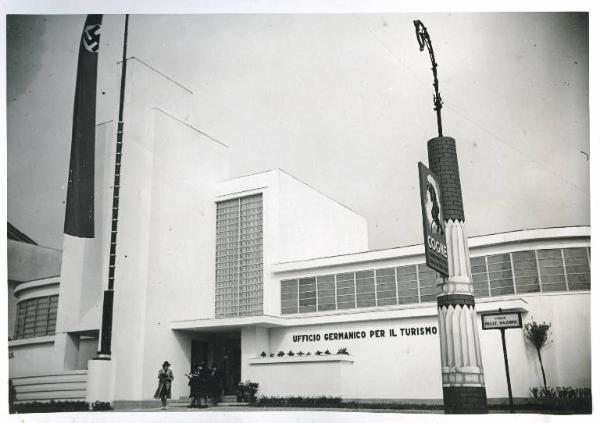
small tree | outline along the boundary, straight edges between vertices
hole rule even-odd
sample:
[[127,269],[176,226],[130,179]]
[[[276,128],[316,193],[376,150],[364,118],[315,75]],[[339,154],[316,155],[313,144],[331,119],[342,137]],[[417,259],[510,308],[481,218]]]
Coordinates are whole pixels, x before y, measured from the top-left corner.
[[544,322],[540,323],[533,321],[524,325],[523,331],[525,336],[533,345],[536,349],[541,368],[544,386],[547,390],[547,384],[546,377],[541,355],[541,350],[552,342],[548,340],[549,331],[552,324]]

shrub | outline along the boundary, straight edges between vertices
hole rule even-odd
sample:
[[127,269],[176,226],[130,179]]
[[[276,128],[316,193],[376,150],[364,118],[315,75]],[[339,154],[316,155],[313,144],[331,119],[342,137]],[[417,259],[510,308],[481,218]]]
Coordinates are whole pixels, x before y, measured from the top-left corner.
[[301,356],[306,355],[301,351],[300,351],[295,355]]
[[260,356],[264,358],[265,357],[267,356],[266,352],[263,351],[260,355]]
[[241,402],[256,403],[256,392],[257,394],[259,384],[249,381],[244,382],[239,382],[237,389],[236,398],[237,402]]
[[295,353],[290,350],[287,354],[287,355],[291,357],[295,355]]
[[348,353],[347,348],[343,347],[345,348],[339,348],[337,352],[337,354],[344,355],[349,355],[349,351]]
[[535,401],[529,406],[551,412],[572,413],[591,413],[591,388],[558,387],[552,388],[541,386],[530,388],[530,397]]
[[524,325],[523,332],[526,338],[532,343],[536,350],[541,368],[544,386],[547,387],[547,383],[545,371],[542,360],[541,351],[544,347],[550,345],[552,341],[548,340],[551,324],[545,322],[539,323],[532,320],[531,322]]
[[95,401],[95,402],[91,404],[92,411],[106,411],[113,410],[113,409],[109,402],[107,402]]
[[408,409],[429,410],[439,410],[443,409],[443,405],[439,404],[429,404],[413,403],[409,404],[399,403],[361,403],[352,401],[350,402],[343,402],[341,397],[331,397],[327,396],[307,397],[294,396],[286,397],[267,397],[261,396],[253,405],[257,407],[294,407],[317,408],[336,408],[359,409],[389,409],[404,410]]
[[46,402],[40,402],[36,401],[32,402],[13,404],[13,413],[41,413],[64,412],[76,412],[89,411],[90,407],[89,403],[82,401],[52,401]]
[[330,355],[332,353],[328,350],[329,349],[325,350],[324,354],[326,355]]
[[273,357],[276,355],[274,353],[270,353],[269,356],[269,357]]
[[282,357],[286,354],[282,351],[279,351],[277,354],[277,357]]
[[322,355],[322,352],[319,350],[318,350],[314,353],[318,356]]
[[342,401],[341,397],[330,397],[326,396],[310,397],[291,396],[289,397],[260,397],[256,403],[256,406],[269,407],[312,407],[316,408],[323,407],[338,407],[341,405]]

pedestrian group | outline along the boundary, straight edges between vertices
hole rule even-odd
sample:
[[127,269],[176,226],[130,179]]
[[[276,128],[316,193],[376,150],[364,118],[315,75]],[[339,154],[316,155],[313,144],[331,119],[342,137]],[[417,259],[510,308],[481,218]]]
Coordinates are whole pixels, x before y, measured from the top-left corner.
[[[189,380],[188,384],[190,387],[190,401],[189,408],[208,408],[208,399],[210,396],[213,405],[218,403],[221,398],[223,383],[222,372],[213,361],[211,368],[208,368],[204,362],[192,364],[190,373],[185,375]],[[167,410],[167,399],[171,399],[171,384],[174,379],[169,362],[165,361],[158,373],[158,386],[153,397],[161,400],[162,405],[161,410]]]

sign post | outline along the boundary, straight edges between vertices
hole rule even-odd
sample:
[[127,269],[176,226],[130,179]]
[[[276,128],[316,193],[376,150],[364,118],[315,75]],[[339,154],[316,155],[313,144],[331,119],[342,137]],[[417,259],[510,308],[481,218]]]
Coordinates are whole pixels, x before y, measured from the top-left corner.
[[502,312],[501,307],[497,313],[486,314],[482,315],[482,329],[484,330],[499,329],[501,333],[503,351],[506,377],[507,379],[510,412],[514,414],[514,408],[508,361],[507,354],[505,334],[505,329],[518,328],[522,328],[522,318],[520,312]]

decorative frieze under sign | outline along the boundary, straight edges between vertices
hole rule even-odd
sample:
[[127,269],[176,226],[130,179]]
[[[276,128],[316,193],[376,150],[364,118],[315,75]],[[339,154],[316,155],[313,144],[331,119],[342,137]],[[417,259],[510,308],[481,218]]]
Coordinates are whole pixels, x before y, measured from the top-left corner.
[[427,266],[445,276],[448,276],[448,261],[445,231],[445,226],[441,201],[441,193],[439,180],[422,162],[418,163],[419,171],[421,202],[426,262]]
[[500,312],[498,313],[486,314],[482,314],[482,330],[498,329],[522,328],[522,318],[520,312]]

